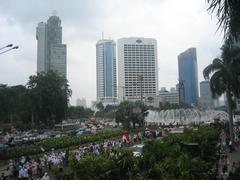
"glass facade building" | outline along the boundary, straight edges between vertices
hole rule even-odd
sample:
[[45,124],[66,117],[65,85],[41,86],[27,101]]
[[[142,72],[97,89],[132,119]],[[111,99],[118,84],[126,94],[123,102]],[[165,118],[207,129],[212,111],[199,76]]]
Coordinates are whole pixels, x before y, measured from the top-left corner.
[[179,97],[181,103],[184,103],[190,105],[197,105],[198,103],[198,95],[199,97],[198,88],[198,78],[197,61],[196,48],[189,48],[189,49],[185,51],[178,56],[178,64],[179,78],[179,82],[183,83],[182,84],[182,88],[183,92],[181,96],[182,97]]
[[52,70],[65,77],[67,73],[66,64],[67,49],[65,44],[62,44],[62,32],[61,21],[59,17],[57,16],[52,16],[48,19],[47,23],[43,22],[40,22],[37,27],[36,33],[37,45],[37,72],[46,72],[50,70]]
[[201,82],[200,83],[200,95],[199,102],[202,107],[207,108],[213,108],[214,106],[214,102],[211,91],[210,86],[210,82],[208,81],[203,81]]
[[117,93],[116,88],[117,90],[116,75],[116,44],[114,41],[110,40],[101,40],[97,42],[96,47],[96,56],[97,86],[97,100],[100,101],[112,101],[116,99]]

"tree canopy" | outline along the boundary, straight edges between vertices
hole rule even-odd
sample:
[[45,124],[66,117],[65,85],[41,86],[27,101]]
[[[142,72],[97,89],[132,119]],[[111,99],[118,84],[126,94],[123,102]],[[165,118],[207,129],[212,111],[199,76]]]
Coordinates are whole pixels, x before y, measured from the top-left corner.
[[35,124],[34,128],[47,127],[52,128],[53,124],[60,121],[65,118],[66,112],[68,105],[69,98],[71,94],[67,80],[59,75],[52,71],[47,72],[49,73],[38,73],[40,74],[30,76],[28,82],[26,86],[20,85],[14,86],[0,85],[0,123],[8,123],[12,125],[19,125],[19,128],[31,128],[33,124]]
[[230,128],[230,133],[232,142],[234,142],[233,123],[233,111],[235,106],[235,102],[236,98],[238,98],[240,94],[240,85],[239,87],[240,79],[240,71],[239,73],[240,65],[240,48],[234,46],[230,46],[229,43],[225,42],[221,49],[222,51],[221,58],[217,58],[213,59],[212,63],[207,66],[203,71],[203,75],[205,79],[210,79],[210,87],[214,98],[220,96],[225,93],[227,98],[228,106],[229,119],[230,123],[229,122]]
[[94,112],[94,111],[89,108],[85,108],[82,106],[71,106],[67,108],[69,109],[68,110],[67,114],[68,118],[73,119],[77,119],[88,118],[92,116]]
[[222,29],[223,30],[225,39],[229,39],[231,41],[237,41],[239,40],[240,30],[240,1],[238,0],[208,0],[206,1],[210,4],[209,5],[208,11],[212,13],[215,12],[218,19],[218,29]]
[[31,100],[32,106],[32,110],[34,114],[35,120],[36,123],[40,125],[41,124],[47,125],[51,128],[55,123],[60,122],[66,117],[67,108],[68,106],[69,98],[71,95],[71,91],[68,84],[67,80],[53,71],[50,71],[46,73],[39,73],[36,75],[30,76],[29,81],[27,84],[28,92],[28,94]]
[[145,106],[143,102],[139,101],[132,102],[128,101],[124,101],[120,103],[121,104],[117,107],[116,116],[116,121],[122,123],[125,129],[129,129],[132,123],[134,129],[135,127],[135,125],[138,124],[139,126],[143,126],[144,124],[144,119],[146,115],[147,117],[147,106]]

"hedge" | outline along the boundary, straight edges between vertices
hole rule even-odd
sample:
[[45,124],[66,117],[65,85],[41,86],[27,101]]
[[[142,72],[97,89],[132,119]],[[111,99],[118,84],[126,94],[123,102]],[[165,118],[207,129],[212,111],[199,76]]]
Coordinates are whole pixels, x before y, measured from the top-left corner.
[[22,156],[27,156],[39,154],[43,152],[41,149],[42,148],[46,151],[44,152],[50,151],[52,148],[57,149],[65,148],[70,147],[81,145],[87,143],[91,143],[99,141],[102,141],[107,139],[121,136],[123,133],[123,131],[106,131],[100,133],[87,135],[78,137],[74,136],[67,136],[50,138],[39,142],[36,142],[30,145],[22,145],[5,149],[0,150],[0,160],[4,160],[21,157]]

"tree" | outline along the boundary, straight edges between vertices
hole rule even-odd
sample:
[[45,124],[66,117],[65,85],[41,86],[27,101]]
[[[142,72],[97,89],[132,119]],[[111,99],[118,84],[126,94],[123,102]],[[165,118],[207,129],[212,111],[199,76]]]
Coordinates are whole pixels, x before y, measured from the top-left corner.
[[75,119],[88,118],[92,116],[94,112],[89,108],[85,108],[82,106],[72,106],[68,107],[68,118]]
[[116,121],[122,123],[125,129],[129,129],[131,125],[131,123],[133,124],[133,128],[135,128],[135,124],[139,124],[137,125],[142,126],[144,125],[144,119],[146,115],[147,117],[147,108],[142,101],[131,102],[129,101],[124,101],[122,102],[121,102],[117,109],[116,114]]
[[34,119],[39,128],[39,125],[51,127],[56,123],[62,121],[65,117],[69,99],[71,95],[71,91],[68,84],[67,80],[53,71],[50,71],[46,73],[39,73],[36,75],[30,76],[29,80],[27,84],[28,91],[28,95],[31,100],[32,105],[31,109],[34,115]]
[[216,15],[218,19],[218,29],[222,29],[224,31],[224,35],[225,39],[229,39],[230,41],[235,40],[235,41],[239,40],[240,30],[240,1],[238,0],[207,0],[207,1],[209,4],[208,12],[209,11],[212,13],[216,11]]
[[229,117],[229,126],[231,141],[234,142],[233,123],[233,112],[234,108],[235,100],[239,95],[240,93],[240,89],[239,85],[240,81],[239,77],[240,59],[240,49],[236,47],[233,47],[229,46],[229,43],[225,43],[221,49],[222,51],[221,58],[215,58],[203,71],[203,75],[205,79],[209,79],[210,75],[211,75],[210,82],[210,86],[213,96],[213,97],[217,97],[222,95],[222,94],[226,93],[228,109]]
[[133,105],[134,107],[133,106],[132,118],[133,128],[135,128],[135,126],[136,122],[139,126],[143,126],[144,124],[144,120],[148,113],[147,111],[148,109],[146,105],[141,101],[135,101]]
[[0,121],[3,123],[11,123],[11,126],[21,125],[17,128],[29,128],[30,123],[29,123],[31,116],[31,114],[28,109],[30,107],[29,100],[27,96],[27,91],[26,87],[22,85],[10,86],[4,85],[0,85]]
[[99,111],[103,111],[104,109],[103,103],[102,102],[98,102],[97,104],[96,102],[96,107]]
[[116,114],[116,121],[117,123],[121,122],[122,123],[124,128],[127,129],[131,128],[130,127],[130,120],[132,105],[132,103],[128,101],[124,101],[120,103],[117,109]]

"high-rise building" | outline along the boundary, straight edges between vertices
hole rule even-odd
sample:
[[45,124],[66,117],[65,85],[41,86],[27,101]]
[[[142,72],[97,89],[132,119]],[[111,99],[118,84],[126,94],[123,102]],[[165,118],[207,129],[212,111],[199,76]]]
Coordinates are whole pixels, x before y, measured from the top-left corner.
[[[179,81],[181,85],[178,86],[182,88],[183,93],[180,93],[180,103],[184,103],[190,105],[197,105],[198,101],[198,77],[197,58],[196,52],[196,48],[189,48],[189,49],[185,51],[178,56],[178,61]],[[181,94],[184,96],[183,98],[181,95]]]
[[40,22],[37,27],[36,31],[37,47],[37,71],[38,73],[43,72],[47,72],[50,70],[52,70],[65,77],[66,77],[66,55],[67,57],[66,49],[66,45],[62,43],[62,32],[61,21],[59,17],[57,16],[52,16],[48,19],[47,23],[43,22]]
[[210,86],[210,82],[208,81],[204,81],[200,82],[200,95],[199,102],[202,107],[207,108],[213,108],[214,106],[214,100],[213,100],[211,91]]
[[162,100],[165,103],[174,104],[176,104],[174,105],[179,104],[179,101],[178,90],[174,89],[176,88],[171,88],[170,91],[167,91],[165,87],[164,87],[159,91],[159,95]]
[[145,38],[132,37],[128,38],[122,38],[118,40],[118,97],[122,100],[126,99],[131,100],[142,100],[147,97],[155,97],[158,92],[158,73],[157,50],[157,40],[150,38]]
[[108,103],[114,102],[117,96],[117,92],[116,73],[116,43],[112,40],[99,40],[96,45],[96,59],[97,89],[97,101],[106,102],[110,102]]

